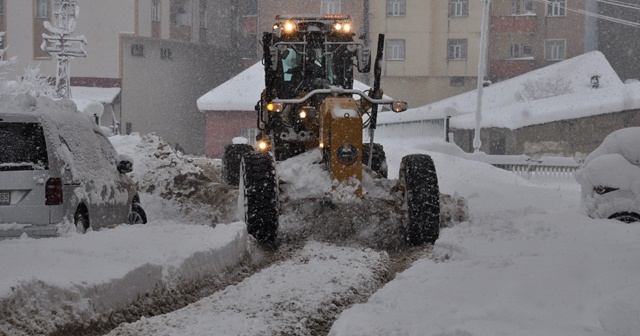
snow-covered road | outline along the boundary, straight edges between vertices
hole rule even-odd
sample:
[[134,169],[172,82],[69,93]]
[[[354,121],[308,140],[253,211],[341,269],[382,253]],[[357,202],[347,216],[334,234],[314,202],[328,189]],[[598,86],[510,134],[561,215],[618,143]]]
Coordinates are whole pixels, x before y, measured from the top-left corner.
[[[299,251],[238,283],[175,312],[120,326],[113,335],[325,335],[334,316],[348,305],[372,295],[365,304],[359,304],[339,314],[329,335],[413,335],[454,336],[508,335],[633,335],[640,327],[640,263],[635,262],[640,252],[638,226],[588,218],[579,205],[579,186],[574,181],[528,181],[483,163],[468,160],[446,146],[415,141],[385,142],[391,177],[396,174],[401,155],[425,151],[434,157],[442,193],[457,194],[468,199],[470,220],[444,230],[431,255],[421,259],[373,294],[374,290],[385,282],[388,275],[388,255],[364,248],[344,247],[310,241]],[[52,239],[0,241],[0,306],[2,310],[0,332],[9,335],[47,334],[56,330],[56,324],[89,323],[93,319],[108,319],[122,304],[144,300],[155,292],[168,292],[193,277],[220,283],[233,272],[233,264],[244,267],[262,256],[251,243],[241,222],[212,226],[230,215],[232,201],[212,192],[227,201],[212,215],[206,205],[199,208],[181,203],[191,192],[189,184],[167,178],[161,167],[187,172],[196,180],[199,173],[191,166],[185,166],[172,154],[148,156],[154,153],[136,154],[137,167],[153,167],[157,180],[143,180],[150,175],[134,175],[145,189],[157,182],[156,190],[142,198],[151,220],[146,226],[123,226],[81,236],[71,233],[66,237]],[[122,138],[122,152],[151,151],[157,142]],[[170,200],[159,198],[160,193],[173,195]]]

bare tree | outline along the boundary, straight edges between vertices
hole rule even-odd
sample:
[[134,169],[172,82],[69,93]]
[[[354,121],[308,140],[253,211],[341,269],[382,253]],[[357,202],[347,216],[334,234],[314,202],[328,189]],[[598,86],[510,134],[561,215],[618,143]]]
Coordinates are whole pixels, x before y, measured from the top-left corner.
[[520,102],[532,101],[568,94],[573,92],[572,86],[570,81],[561,77],[557,77],[554,79],[536,81],[528,80],[522,85],[522,90],[515,93],[515,99]]

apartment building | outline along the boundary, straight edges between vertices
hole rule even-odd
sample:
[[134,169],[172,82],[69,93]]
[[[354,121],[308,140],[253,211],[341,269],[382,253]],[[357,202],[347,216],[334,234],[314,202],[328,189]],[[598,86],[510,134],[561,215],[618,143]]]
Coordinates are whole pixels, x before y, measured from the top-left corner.
[[417,107],[449,97],[475,88],[477,84],[481,24],[482,20],[482,1],[468,0],[371,0],[369,16],[372,45],[376,44],[377,35],[383,33],[386,37],[386,51],[383,66],[382,88],[391,96],[407,100],[411,107]]
[[592,10],[593,0],[551,0],[547,1],[525,0],[493,0],[491,7],[490,42],[489,53],[490,64],[489,77],[492,81],[499,81],[513,77],[596,49],[596,38],[595,29],[597,22],[585,15],[585,10]]
[[[121,89],[117,102],[120,108],[115,112],[123,132],[156,133],[172,144],[179,143],[189,153],[204,154],[205,134],[205,116],[197,109],[196,100],[209,90],[225,81],[240,70],[243,56],[250,55],[241,25],[245,16],[243,11],[258,7],[256,0],[82,0],[78,2],[80,8],[75,35],[85,35],[88,42],[85,48],[88,57],[72,59],[71,64],[71,86],[116,87]],[[11,79],[22,75],[25,68],[39,64],[43,75],[55,77],[57,60],[40,49],[45,20],[52,22],[57,0],[0,0],[0,30],[5,31],[4,45],[9,47],[4,58],[18,56],[18,62],[7,77]]]

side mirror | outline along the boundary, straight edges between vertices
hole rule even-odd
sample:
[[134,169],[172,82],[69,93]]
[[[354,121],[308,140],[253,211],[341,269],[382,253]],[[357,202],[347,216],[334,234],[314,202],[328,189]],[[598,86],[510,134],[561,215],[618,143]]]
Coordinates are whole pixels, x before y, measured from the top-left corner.
[[358,46],[357,53],[357,61],[358,71],[361,73],[368,73],[370,72],[371,64],[371,52],[370,48],[366,47]]
[[132,172],[133,168],[133,158],[127,155],[121,154],[119,154],[117,160],[117,169],[119,172],[124,174]]

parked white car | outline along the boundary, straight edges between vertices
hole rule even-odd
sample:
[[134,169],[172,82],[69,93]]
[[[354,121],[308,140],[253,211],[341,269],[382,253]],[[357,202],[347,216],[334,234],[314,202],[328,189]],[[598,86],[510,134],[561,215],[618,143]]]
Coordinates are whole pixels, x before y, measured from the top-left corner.
[[36,237],[57,235],[58,224],[67,221],[75,224],[77,230],[82,233],[90,229],[96,230],[113,224],[130,223],[146,223],[146,215],[140,204],[140,199],[133,182],[126,174],[133,170],[133,161],[130,157],[117,154],[113,146],[98,126],[88,116],[77,111],[75,104],[69,100],[53,100],[45,97],[36,99],[28,95],[14,97],[0,96],[0,191],[0,237],[18,237],[24,233]]
[[582,192],[581,201],[589,216],[593,218],[601,218],[616,219],[627,223],[640,222],[640,127],[633,127],[618,130],[608,135],[599,147],[587,157],[583,168],[576,173],[576,180],[581,184]]

